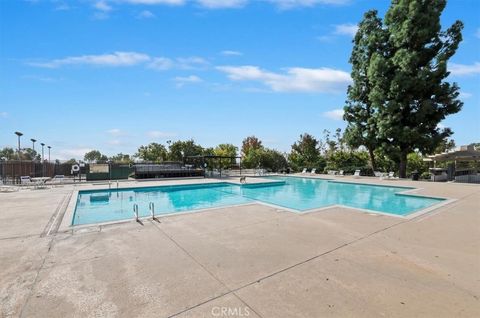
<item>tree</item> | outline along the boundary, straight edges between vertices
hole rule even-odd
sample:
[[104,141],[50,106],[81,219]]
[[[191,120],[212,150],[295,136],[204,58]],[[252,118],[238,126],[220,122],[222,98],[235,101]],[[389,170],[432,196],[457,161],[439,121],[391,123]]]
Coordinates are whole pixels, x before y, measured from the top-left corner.
[[16,159],[15,151],[14,149],[9,147],[6,147],[0,150],[0,159],[12,160]]
[[0,149],[0,159],[13,160],[39,160],[41,159],[37,152],[30,148],[26,148],[22,149],[19,151],[9,147],[4,147],[6,148]]
[[169,146],[168,159],[172,161],[183,161],[183,158],[187,156],[192,156],[201,155],[203,152],[203,147],[197,145],[193,139],[185,141],[176,141],[170,144]]
[[[344,136],[342,136],[342,132],[341,128],[337,128],[334,134],[332,139],[330,136],[330,131],[326,129],[323,132],[325,140],[325,146],[323,144],[321,140],[318,141],[320,151],[323,149],[327,155],[334,152],[338,150],[340,150],[344,151],[345,149]],[[328,148],[325,147],[326,145]]]
[[104,163],[108,161],[108,157],[107,156],[100,153],[100,151],[96,150],[91,150],[84,155],[84,160],[87,162],[94,163],[92,162],[100,163]]
[[446,5],[446,0],[395,0],[385,16],[385,24],[389,34],[387,48],[383,54],[377,54],[370,63],[371,78],[374,82],[387,84],[371,96],[372,102],[379,105],[378,133],[383,146],[389,152],[395,154],[399,163],[399,177],[406,178],[407,155],[417,150],[423,153],[431,153],[441,141],[453,133],[449,128],[441,129],[437,126],[446,116],[460,111],[463,104],[458,98],[459,88],[456,83],[451,84],[445,80],[449,74],[447,70],[447,62],[455,53],[462,38],[463,22],[457,21],[445,31],[441,31],[440,16]]
[[21,158],[24,160],[35,160],[39,161],[41,160],[41,156],[36,151],[31,148],[25,148],[21,153]]
[[[214,154],[218,156],[232,157],[236,157],[237,155],[238,148],[232,144],[219,144],[214,150]],[[226,159],[220,159],[220,164],[222,169],[228,168],[235,164],[236,163],[236,159],[234,158],[230,159],[224,158]]]
[[[373,121],[368,124],[377,135],[373,139],[374,145],[382,147],[382,151],[398,162],[399,177],[406,177],[407,155],[412,152],[430,153],[446,138],[453,134],[449,128],[441,129],[437,126],[446,116],[459,112],[463,104],[458,98],[459,88],[456,83],[452,84],[446,81],[449,74],[447,70],[447,62],[455,53],[462,38],[461,31],[463,27],[462,22],[457,21],[445,31],[441,31],[440,16],[446,5],[446,0],[394,0],[385,17],[384,27],[373,12],[367,13],[364,26],[373,26],[372,32],[366,32],[363,28],[358,36],[364,38],[365,43],[373,43],[374,49],[369,59],[359,59],[367,65],[357,68],[363,71],[357,79],[360,83],[359,87],[368,91],[367,99],[361,102],[362,90],[357,94],[351,89],[354,111],[358,101],[374,108],[367,112],[360,108],[358,113]],[[356,117],[348,114],[345,119],[353,124],[348,133],[349,139],[355,141],[355,137],[368,137],[367,131],[363,131],[363,126],[355,125]],[[358,52],[354,51],[351,55],[356,57]]]
[[474,148],[474,149],[479,150],[480,150],[480,142],[475,142],[477,143],[472,143],[468,145],[475,147]]
[[408,174],[411,174],[412,172],[416,172],[420,174],[420,175],[426,172],[428,172],[428,165],[427,163],[423,161],[423,158],[421,154],[417,152],[413,152],[407,155],[408,161],[407,170]]
[[248,150],[247,154],[242,156],[242,166],[247,169],[257,168],[261,167],[262,163],[262,157],[265,150],[263,147],[262,148],[252,149]]
[[284,170],[288,168],[288,162],[286,158],[285,154],[273,149],[263,148],[259,150],[260,154],[259,153],[260,161],[260,167],[261,167],[270,171],[277,172]]
[[256,137],[254,136],[249,136],[242,141],[242,147],[241,152],[242,150],[242,156],[247,157],[248,157],[250,151],[260,150],[259,149],[263,148],[262,142]]
[[455,148],[456,146],[455,141],[452,139],[445,138],[445,139],[441,141],[437,147],[435,149],[433,153],[435,154],[440,153],[446,152],[451,150]]
[[262,159],[264,148],[261,141],[257,137],[253,136],[249,136],[242,141],[242,166],[248,169],[257,168],[262,166]]
[[211,147],[207,147],[209,148],[204,148],[202,152],[202,155],[206,156],[209,155],[215,155],[215,148]]
[[317,167],[320,158],[320,154],[319,141],[312,136],[307,133],[303,133],[305,134],[300,135],[300,139],[292,145],[292,149],[289,157],[289,161],[296,171],[302,168],[310,168]]
[[63,163],[66,164],[72,165],[77,164],[78,161],[76,159],[72,158],[68,160]]
[[145,146],[140,146],[135,156],[136,157],[146,161],[157,162],[167,161],[167,156],[168,156],[166,148],[164,145],[157,143],[150,143],[149,145]]
[[115,162],[126,163],[130,163],[132,160],[128,154],[118,153],[118,154],[111,157],[110,158],[111,161]]
[[326,170],[343,170],[347,173],[354,173],[358,169],[365,170],[368,164],[368,160],[369,156],[366,151],[349,151],[340,150],[333,152],[329,153],[326,160]]
[[353,65],[351,75],[354,83],[348,87],[347,93],[348,97],[347,104],[344,108],[344,118],[348,123],[345,133],[345,140],[350,147],[357,148],[363,145],[368,151],[372,170],[376,170],[375,156],[374,152],[379,143],[377,137],[378,132],[376,120],[378,105],[374,105],[370,97],[372,90],[373,83],[369,80],[369,69],[371,60],[373,55],[385,51],[386,42],[388,34],[383,28],[382,21],[378,18],[376,10],[372,10],[365,13],[363,20],[359,23],[359,27],[357,32],[353,41],[354,44],[349,62]]

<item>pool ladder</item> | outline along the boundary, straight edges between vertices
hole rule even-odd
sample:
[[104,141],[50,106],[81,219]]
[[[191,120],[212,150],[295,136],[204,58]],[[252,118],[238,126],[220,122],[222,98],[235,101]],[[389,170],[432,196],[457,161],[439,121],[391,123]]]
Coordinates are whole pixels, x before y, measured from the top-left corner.
[[[118,191],[119,187],[119,182],[120,181],[116,180],[116,188]],[[109,183],[109,190],[111,190],[112,186],[112,181],[109,181],[108,185]]]
[[135,221],[138,222],[139,220],[138,205],[139,204],[134,204],[133,207],[133,212],[135,217]]
[[149,203],[149,208],[152,219],[153,220],[155,220],[155,210],[154,203],[152,202]]
[[[152,218],[152,220],[155,220],[155,209],[154,202],[150,202],[149,204],[149,208],[150,214]],[[135,203],[133,206],[133,213],[136,221],[138,222],[139,220],[138,204]]]

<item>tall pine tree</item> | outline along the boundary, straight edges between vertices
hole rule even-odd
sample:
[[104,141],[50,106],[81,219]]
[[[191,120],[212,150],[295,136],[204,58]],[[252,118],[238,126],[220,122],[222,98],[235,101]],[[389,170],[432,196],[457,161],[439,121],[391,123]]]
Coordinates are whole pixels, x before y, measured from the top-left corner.
[[406,177],[407,154],[417,149],[421,152],[432,152],[440,142],[452,134],[451,129],[438,129],[438,124],[448,115],[459,112],[464,104],[458,99],[459,89],[456,83],[451,84],[445,80],[449,74],[447,70],[447,62],[455,53],[462,38],[461,31],[464,23],[457,21],[445,31],[441,31],[440,16],[446,5],[446,0],[394,0],[385,17],[385,24],[390,35],[388,44],[389,50],[386,63],[378,63],[382,69],[385,65],[387,69],[378,73],[383,73],[388,70],[389,78],[389,86],[385,94],[386,99],[381,108],[378,123],[380,139],[386,140],[384,146],[398,156],[400,177]]
[[384,52],[388,34],[383,28],[381,19],[377,17],[377,10],[372,10],[365,13],[364,18],[359,24],[359,28],[353,41],[354,44],[349,62],[353,65],[351,75],[353,80],[353,84],[349,86],[347,91],[348,97],[347,104],[344,108],[344,118],[348,123],[345,133],[346,142],[352,147],[364,146],[368,150],[372,169],[376,170],[375,156],[374,151],[377,147],[379,143],[377,136],[378,133],[376,119],[379,105],[373,105],[370,95],[374,89],[374,83],[370,82],[369,77],[369,67],[371,59],[375,55]]
[[[446,116],[459,112],[463,104],[458,98],[459,88],[456,83],[447,82],[448,73],[447,66],[448,60],[454,55],[462,38],[461,31],[463,27],[462,22],[457,21],[445,31],[441,31],[440,16],[446,5],[446,0],[393,0],[385,18],[385,27],[378,26],[389,35],[385,40],[377,34],[384,34],[379,31],[364,34],[367,38],[378,42],[367,63],[362,69],[367,69],[366,81],[362,82],[353,76],[355,86],[358,82],[360,87],[365,86],[368,90],[368,104],[373,108],[366,117],[373,122],[377,136],[374,140],[374,145],[381,148],[399,163],[399,177],[406,177],[407,154],[415,150],[425,153],[433,151],[440,142],[452,134],[451,129],[441,129],[437,126]],[[356,123],[355,114],[350,122]],[[361,136],[369,136],[365,131]],[[346,120],[350,119],[347,111]],[[367,147],[366,140],[362,144]]]

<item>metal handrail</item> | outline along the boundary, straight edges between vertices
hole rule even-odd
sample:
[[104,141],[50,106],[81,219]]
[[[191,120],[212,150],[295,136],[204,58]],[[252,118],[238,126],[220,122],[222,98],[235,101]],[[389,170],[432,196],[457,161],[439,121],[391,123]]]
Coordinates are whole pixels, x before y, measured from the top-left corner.
[[155,218],[155,211],[154,202],[150,202],[149,204],[149,208],[151,216],[152,216],[152,220],[156,219]]
[[133,212],[135,217],[135,221],[137,221],[137,223],[139,219],[138,208],[138,204],[134,204],[133,207]]

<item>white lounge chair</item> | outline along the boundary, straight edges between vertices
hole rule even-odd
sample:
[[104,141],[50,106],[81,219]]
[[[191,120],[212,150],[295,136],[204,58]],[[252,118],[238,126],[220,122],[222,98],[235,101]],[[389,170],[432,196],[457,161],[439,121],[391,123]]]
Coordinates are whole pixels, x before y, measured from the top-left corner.
[[340,170],[338,174],[338,176],[343,177],[344,175],[344,170]]
[[12,192],[17,191],[20,189],[16,186],[5,185],[1,179],[0,180],[0,192]]
[[301,173],[304,174],[308,173],[307,172],[307,168],[304,168]]
[[355,170],[355,172],[353,176],[355,178],[359,178],[360,176],[360,170]]
[[385,178],[391,180],[395,180],[399,178],[397,177],[395,177],[394,172],[389,172],[387,177]]
[[311,174],[315,174],[316,172],[316,168],[315,168],[311,170]]
[[65,176],[63,175],[55,175],[52,179],[51,181],[52,185],[63,185],[65,180]]
[[375,171],[374,172],[374,176],[376,177],[383,178],[385,174],[383,172]]
[[30,176],[22,176],[20,177],[21,185],[23,186],[27,186],[27,187],[35,185],[36,184],[32,181]]

